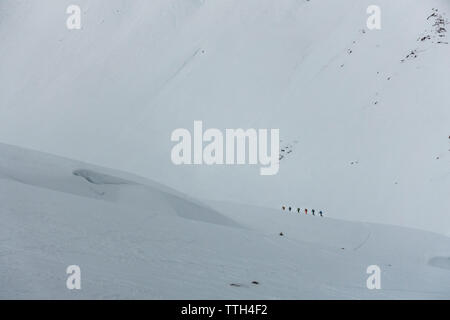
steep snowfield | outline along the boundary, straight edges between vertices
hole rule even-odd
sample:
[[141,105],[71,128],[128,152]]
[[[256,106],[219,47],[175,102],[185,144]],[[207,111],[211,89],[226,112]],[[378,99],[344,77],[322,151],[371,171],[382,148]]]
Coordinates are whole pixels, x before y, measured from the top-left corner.
[[[366,26],[368,0],[245,0],[214,1],[198,0],[141,0],[75,1],[82,9],[82,30],[66,30],[66,9],[72,0],[25,1],[2,0],[0,6],[0,141],[56,154],[138,174],[199,198],[238,202],[277,208],[285,204],[322,208],[333,217],[408,226],[450,234],[449,124],[450,120],[450,54],[449,35],[439,39],[433,26],[435,17],[428,18],[436,7],[447,19],[450,8],[447,0],[380,0],[375,3],[382,9],[382,30],[370,31]],[[174,166],[170,160],[170,133],[179,126],[192,130],[193,120],[202,120],[207,128],[279,128],[284,145],[296,143],[292,152],[282,160],[279,175],[261,178],[255,166]]]
[[[304,298],[308,299],[427,298],[445,299],[450,297],[450,239],[437,234],[405,228],[283,213],[279,210],[216,202],[205,205],[163,186],[129,174],[7,145],[0,146],[0,298],[60,298],[65,299],[88,298],[182,298],[285,299]],[[81,290],[66,290],[66,267],[73,264],[81,266]],[[366,285],[366,268],[373,264],[380,265],[382,290],[367,290]]]

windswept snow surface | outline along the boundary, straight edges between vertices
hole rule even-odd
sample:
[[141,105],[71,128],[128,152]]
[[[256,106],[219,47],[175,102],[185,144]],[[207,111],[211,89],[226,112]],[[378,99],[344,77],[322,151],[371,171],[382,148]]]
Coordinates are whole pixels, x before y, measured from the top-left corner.
[[[342,221],[326,217],[321,218],[244,205],[214,202],[203,204],[173,190],[143,178],[117,171],[7,145],[0,145],[0,298],[114,299],[118,298],[187,299],[293,299],[297,298],[314,299],[391,299],[403,298],[448,299],[450,295],[450,274],[448,258],[450,254],[450,238],[425,231],[385,225]],[[79,265],[81,269],[81,290],[67,290],[65,269],[70,265]],[[381,268],[381,290],[370,290],[366,288],[367,266],[376,264]]]
[[[0,8],[0,141],[130,172],[158,181],[194,197],[277,208],[284,204],[321,208],[335,218],[401,225],[450,234],[450,138],[450,46],[447,31],[438,36],[435,25],[434,9],[447,20],[450,16],[449,0],[335,0],[117,0],[75,1],[82,9],[81,30],[68,30],[66,8],[74,2],[69,0],[25,1],[1,0]],[[259,166],[176,166],[170,161],[171,133],[178,128],[192,129],[194,120],[202,120],[206,128],[279,128],[283,147],[295,146],[283,155],[279,173],[270,177],[258,175]],[[381,30],[368,30],[366,8],[374,3],[381,7]]]

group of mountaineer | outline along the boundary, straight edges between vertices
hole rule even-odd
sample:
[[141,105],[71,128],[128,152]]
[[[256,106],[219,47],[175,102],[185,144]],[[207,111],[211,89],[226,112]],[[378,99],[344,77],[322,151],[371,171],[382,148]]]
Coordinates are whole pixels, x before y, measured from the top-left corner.
[[[292,211],[292,207],[288,206],[290,207],[282,206],[282,210],[285,211],[286,209],[290,212]],[[311,211],[313,216],[315,216],[315,211],[316,213],[315,209],[312,209]],[[323,217],[323,213],[321,209],[318,214],[322,217]],[[307,216],[308,212],[308,209],[306,208],[305,207],[304,212]],[[299,208],[297,208],[297,212],[300,213],[301,209]]]

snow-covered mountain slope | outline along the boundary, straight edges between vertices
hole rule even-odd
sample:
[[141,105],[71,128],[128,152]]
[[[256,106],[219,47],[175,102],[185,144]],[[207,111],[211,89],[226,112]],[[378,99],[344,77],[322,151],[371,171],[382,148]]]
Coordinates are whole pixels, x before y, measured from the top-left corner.
[[[216,1],[196,0],[140,0],[76,1],[82,10],[82,30],[66,30],[68,0],[29,1],[3,0],[0,4],[0,141],[139,174],[199,198],[238,202],[279,208],[283,204],[320,208],[333,217],[416,227],[448,234],[450,230],[449,122],[450,48],[447,33],[437,36],[433,7],[446,19],[450,13],[448,0],[380,0],[382,30],[369,31],[366,26],[368,0],[245,0]],[[207,128],[279,128],[284,145],[296,145],[289,155],[282,159],[278,176],[261,177],[256,166],[174,166],[170,159],[170,132],[179,127],[192,129],[193,120],[202,120]]]
[[[284,213],[278,210],[222,203],[203,204],[143,178],[50,155],[0,144],[0,298],[107,298],[183,298],[187,299],[204,298],[262,299],[267,298],[347,299],[362,298],[429,298],[444,299],[450,297],[450,239],[434,233],[404,228]],[[79,265],[81,269],[81,290],[67,290],[65,269],[70,265]],[[381,268],[381,290],[366,289],[367,267],[376,264]]]

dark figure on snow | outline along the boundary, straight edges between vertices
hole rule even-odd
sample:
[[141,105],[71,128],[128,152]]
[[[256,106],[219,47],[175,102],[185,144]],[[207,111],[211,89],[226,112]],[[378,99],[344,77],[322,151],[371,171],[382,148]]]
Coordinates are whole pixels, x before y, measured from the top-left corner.
[[312,215],[315,216],[315,209],[312,209]]
[[300,210],[302,209],[298,208],[297,207],[297,212],[300,213]]
[[323,216],[323,214],[321,210],[319,213],[322,218]]
[[291,211],[291,207],[289,207],[289,211]]
[[282,206],[282,207],[283,212],[286,208],[285,206]]
[[308,210],[309,209],[305,208],[305,214],[307,215]]

